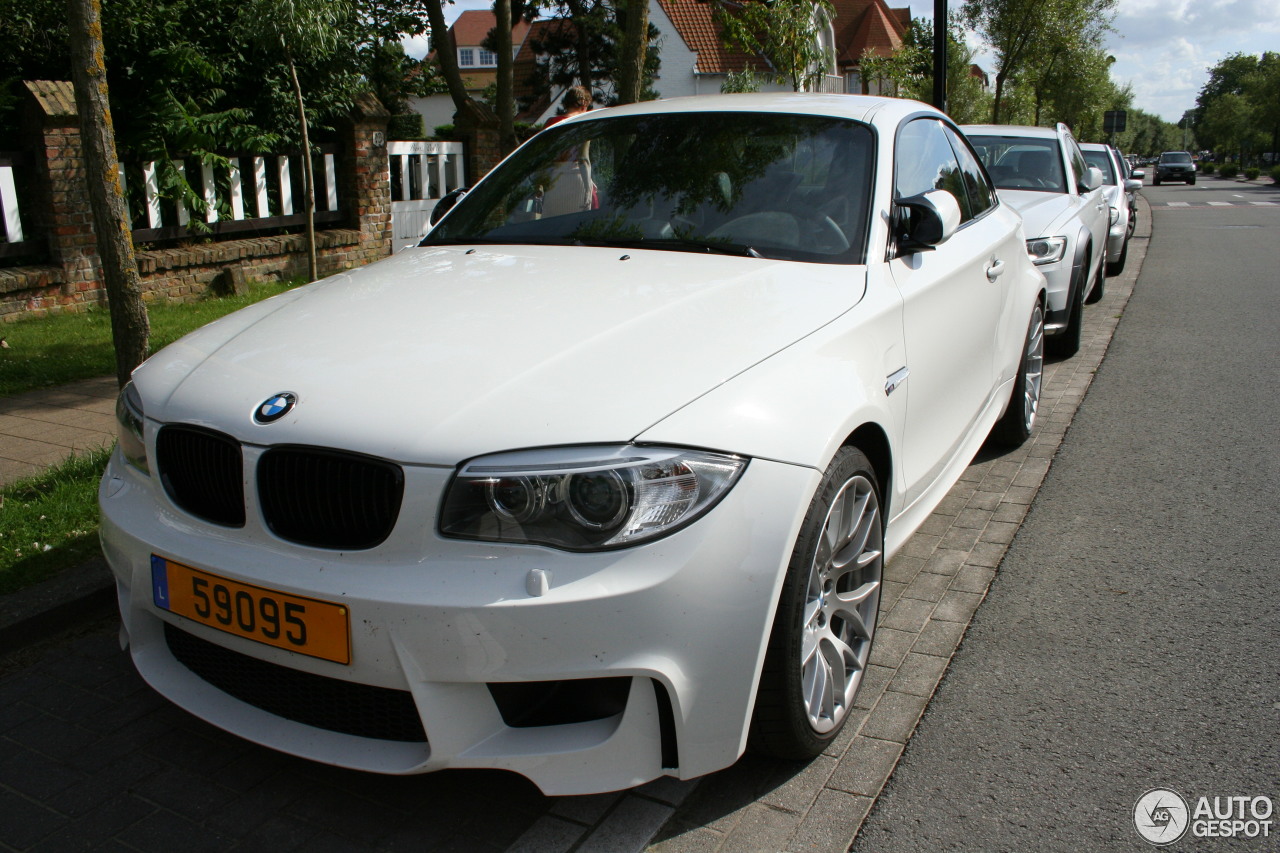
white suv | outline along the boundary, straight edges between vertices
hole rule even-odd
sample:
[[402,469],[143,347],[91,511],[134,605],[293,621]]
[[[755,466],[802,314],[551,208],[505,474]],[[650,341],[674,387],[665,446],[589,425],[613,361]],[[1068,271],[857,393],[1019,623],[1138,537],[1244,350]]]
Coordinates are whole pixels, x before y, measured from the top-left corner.
[[1022,215],[1029,254],[1048,281],[1048,308],[1046,314],[1046,350],[1054,355],[1070,356],[1079,350],[1084,302],[1100,299],[1105,283],[1105,265],[1109,218],[1101,171],[1087,165],[1082,151],[1066,126],[1060,123],[1055,128],[997,125],[969,125],[961,127],[984,163],[1002,199]]

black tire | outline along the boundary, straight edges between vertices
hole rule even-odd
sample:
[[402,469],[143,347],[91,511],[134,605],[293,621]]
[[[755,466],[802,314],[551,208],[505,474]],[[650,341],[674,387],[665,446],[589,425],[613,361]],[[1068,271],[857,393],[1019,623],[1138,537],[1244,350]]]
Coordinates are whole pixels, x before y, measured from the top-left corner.
[[1154,187],[1155,186],[1160,186],[1161,184],[1161,180],[1159,176],[1157,175],[1153,180]]
[[1037,300],[1032,313],[1010,400],[1004,413],[994,426],[991,436],[1000,445],[1011,448],[1021,446],[1033,433],[1043,381],[1044,329],[1044,314],[1042,304]]
[[[883,522],[880,484],[869,461],[858,448],[844,447],[836,454],[811,502],[794,549],[783,584],[762,671],[749,736],[749,746],[758,753],[789,760],[805,760],[820,754],[839,734],[847,718],[867,664],[878,610],[883,569]],[[814,701],[814,681],[806,685],[806,667],[802,655],[805,647],[813,648],[808,671],[820,675],[835,663],[841,668],[837,676],[822,682],[833,686],[830,717],[810,717],[810,708],[816,704],[825,709],[828,703]],[[856,524],[853,537],[841,538],[833,552],[824,533],[834,521],[842,531],[846,524]],[[838,595],[856,593],[855,603],[838,599]]]
[[1187,180],[1187,184],[1190,185],[1195,185],[1196,181],[1195,177],[1192,177]]
[[[1071,294],[1072,302],[1066,327],[1059,333],[1046,339],[1046,353],[1055,357],[1064,358],[1073,356],[1079,351],[1082,341],[1084,281],[1078,281]],[[1088,260],[1077,276],[1088,275]]]
[[[1113,261],[1108,261],[1106,268],[1106,276],[1116,276],[1122,273],[1125,267],[1127,256],[1128,238],[1123,242],[1121,254]],[[1098,301],[1102,298],[1101,294],[1097,294],[1097,299],[1091,299],[1092,303]]]

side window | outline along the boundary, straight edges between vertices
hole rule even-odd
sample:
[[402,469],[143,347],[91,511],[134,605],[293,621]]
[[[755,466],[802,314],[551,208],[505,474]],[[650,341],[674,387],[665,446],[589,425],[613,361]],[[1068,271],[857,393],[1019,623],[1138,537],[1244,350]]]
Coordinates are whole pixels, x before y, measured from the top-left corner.
[[966,222],[974,217],[960,168],[941,123],[935,119],[918,119],[909,123],[899,132],[895,160],[895,192],[897,198],[905,198],[933,190],[946,190],[956,198],[961,211],[961,222]]
[[980,216],[996,204],[996,194],[978,161],[967,143],[958,132],[945,125],[944,130],[951,144],[961,170],[973,217]]
[[1070,137],[1066,137],[1065,142],[1066,142],[1068,158],[1074,175],[1074,179],[1076,187],[1079,192],[1084,192],[1082,183],[1087,167],[1083,154],[1074,139]]

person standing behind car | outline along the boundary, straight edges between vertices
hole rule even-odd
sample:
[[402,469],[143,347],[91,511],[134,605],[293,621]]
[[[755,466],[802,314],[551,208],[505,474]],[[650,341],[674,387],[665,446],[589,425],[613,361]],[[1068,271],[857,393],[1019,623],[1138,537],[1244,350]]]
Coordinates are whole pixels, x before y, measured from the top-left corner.
[[[562,162],[570,166],[577,178],[573,183],[570,197],[563,199],[563,190],[556,192],[557,186],[539,187],[537,195],[538,219],[543,215],[558,215],[569,212],[599,208],[598,191],[592,179],[589,149],[589,142],[584,142],[564,153]],[[592,104],[591,92],[583,86],[574,86],[567,90],[562,100],[563,114],[548,119],[544,125],[544,130],[563,120],[589,111]]]
[[545,122],[544,129],[566,119],[586,112],[591,109],[592,101],[591,93],[584,86],[573,86],[568,89],[562,99],[561,105],[564,111],[561,115],[553,116]]

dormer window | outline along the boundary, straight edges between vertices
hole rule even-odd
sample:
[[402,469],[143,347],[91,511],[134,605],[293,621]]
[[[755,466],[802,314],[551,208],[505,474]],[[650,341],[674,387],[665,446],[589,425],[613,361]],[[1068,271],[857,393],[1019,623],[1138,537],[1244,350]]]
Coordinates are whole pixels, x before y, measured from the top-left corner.
[[460,67],[475,67],[475,49],[468,47],[466,48],[459,48],[458,53],[458,63]]

